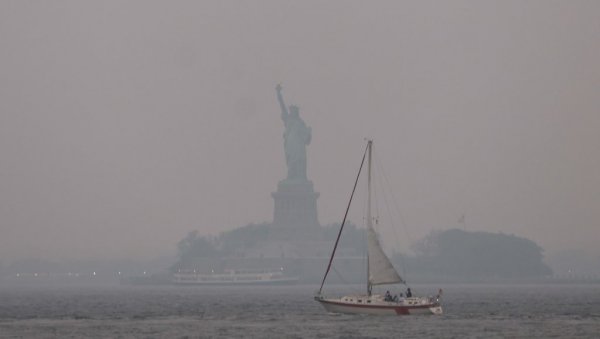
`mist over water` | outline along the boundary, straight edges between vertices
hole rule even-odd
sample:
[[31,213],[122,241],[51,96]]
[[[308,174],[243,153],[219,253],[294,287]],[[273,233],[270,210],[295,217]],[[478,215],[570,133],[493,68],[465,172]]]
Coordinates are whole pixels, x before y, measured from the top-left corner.
[[[284,286],[264,288],[232,287],[212,287],[208,288],[167,286],[99,286],[43,287],[27,286],[0,288],[0,336],[37,338],[56,337],[115,337],[152,338],[165,337],[302,338],[330,337],[335,338],[367,338],[432,337],[439,338],[478,337],[546,338],[551,337],[574,338],[596,338],[600,325],[600,287],[596,285],[450,285],[444,286],[444,316],[420,316],[386,317],[328,314],[311,297],[317,285]],[[330,287],[332,291],[343,293],[362,291],[362,286],[335,285]],[[440,285],[414,285],[412,289],[421,294],[435,293]]]
[[[176,243],[191,230],[213,235],[248,224],[271,221],[273,210],[271,194],[285,174],[282,122],[274,88],[282,83],[287,103],[298,105],[302,117],[312,129],[307,172],[319,196],[319,219],[323,225],[340,221],[364,137],[375,138],[401,208],[415,240],[434,230],[463,226],[456,222],[466,213],[468,229],[514,234],[537,241],[548,253],[572,249],[586,250],[592,260],[597,258],[598,216],[600,100],[597,95],[600,28],[596,15],[600,9],[597,1],[447,1],[308,2],[252,1],[243,3],[215,1],[165,3],[158,1],[105,1],[92,3],[64,0],[55,2],[1,1],[0,6],[0,142],[0,213],[0,259],[3,265],[26,257],[55,260],[92,259],[144,259],[173,253]],[[355,213],[349,217],[357,223],[362,217]]]
[[[462,0],[444,1],[211,1],[4,1],[0,3],[0,337],[203,337],[309,338],[314,337],[442,337],[593,338],[600,334],[600,208],[600,98],[597,94],[600,82],[600,1],[573,0],[483,1]],[[405,234],[399,235],[377,229],[387,255],[408,266],[408,282],[444,281],[447,286],[412,285],[416,294],[435,294],[440,286],[445,290],[443,317],[374,317],[327,314],[312,298],[325,266],[346,206],[365,138],[373,138],[389,179],[384,185],[395,197]],[[263,288],[171,286],[174,271],[211,273],[231,269],[275,269],[300,279],[300,285]],[[361,207],[350,211],[340,250],[340,265],[350,269],[351,282],[364,281]],[[364,292],[365,286],[339,285],[333,276],[325,293]],[[463,281],[511,284],[458,284]],[[119,285],[126,282],[157,285]]]

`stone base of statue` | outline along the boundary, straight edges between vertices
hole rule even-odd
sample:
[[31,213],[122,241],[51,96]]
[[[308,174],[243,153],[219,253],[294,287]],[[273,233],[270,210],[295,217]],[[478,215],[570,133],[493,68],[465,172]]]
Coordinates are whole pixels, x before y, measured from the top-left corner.
[[273,224],[285,227],[304,227],[319,226],[316,201],[320,194],[314,191],[312,182],[308,180],[290,180],[286,179],[279,182],[277,192],[273,192],[272,196],[274,200],[274,213]]

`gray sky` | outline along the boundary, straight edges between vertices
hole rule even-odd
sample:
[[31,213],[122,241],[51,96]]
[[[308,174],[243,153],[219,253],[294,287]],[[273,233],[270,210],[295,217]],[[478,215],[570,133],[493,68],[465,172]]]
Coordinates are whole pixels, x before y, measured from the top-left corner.
[[321,195],[318,202],[320,223],[340,222],[367,136],[373,137],[413,240],[435,229],[457,227],[460,214],[467,214],[467,228],[528,236],[550,251],[577,247],[598,254],[597,241],[600,237],[600,94],[600,1],[10,1],[0,0],[0,260],[27,257],[63,258],[141,258],[173,251],[177,241],[194,228],[211,235],[253,222],[271,221],[273,204],[270,194],[285,175],[281,119],[274,88],[281,81],[287,102],[299,104],[302,117],[313,130],[308,173]]

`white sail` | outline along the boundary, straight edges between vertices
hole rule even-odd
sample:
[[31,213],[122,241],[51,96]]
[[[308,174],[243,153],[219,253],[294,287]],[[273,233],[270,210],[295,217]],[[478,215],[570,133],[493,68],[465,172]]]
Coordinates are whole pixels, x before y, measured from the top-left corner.
[[403,281],[383,251],[377,238],[377,236],[372,226],[368,225],[367,229],[368,257],[369,274],[368,278],[371,285],[398,283],[404,282]]
[[[314,298],[329,312],[357,314],[382,315],[394,315],[423,313],[442,314],[442,307],[440,301],[441,289],[436,299],[432,297],[422,297],[392,298],[388,295],[373,294],[372,286],[376,285],[404,283],[404,281],[397,272],[384,252],[374,229],[374,220],[371,209],[371,179],[372,141],[369,139],[358,173],[338,235],[320,288]],[[367,154],[368,156],[368,187],[366,219],[368,260],[367,261],[367,294],[345,296],[340,298],[328,298],[321,294],[326,279],[331,267],[339,241],[357,185]]]
[[368,184],[367,229],[368,270],[368,280],[370,285],[390,284],[403,282],[403,281],[385,254],[380,245],[375,231],[373,227],[373,219],[371,213],[371,184],[372,150],[372,141],[369,141],[368,158]]

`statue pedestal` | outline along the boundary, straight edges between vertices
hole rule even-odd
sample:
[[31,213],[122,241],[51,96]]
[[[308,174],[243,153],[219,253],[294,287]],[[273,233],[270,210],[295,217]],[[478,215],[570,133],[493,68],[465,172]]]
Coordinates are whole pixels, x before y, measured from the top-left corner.
[[317,211],[316,201],[320,193],[314,192],[313,183],[308,180],[300,180],[298,181],[285,179],[279,182],[277,192],[273,192],[272,196],[274,200],[274,211],[273,224],[285,227],[296,227],[319,226]]

